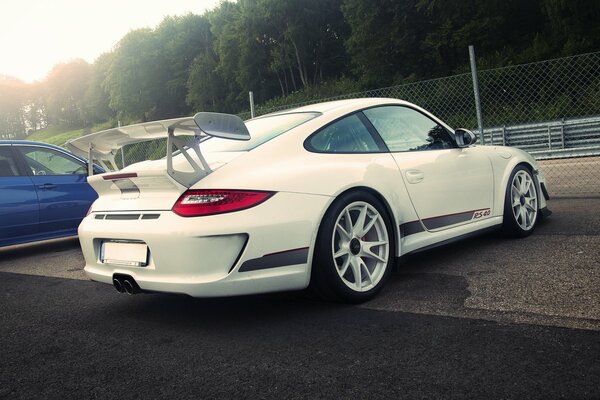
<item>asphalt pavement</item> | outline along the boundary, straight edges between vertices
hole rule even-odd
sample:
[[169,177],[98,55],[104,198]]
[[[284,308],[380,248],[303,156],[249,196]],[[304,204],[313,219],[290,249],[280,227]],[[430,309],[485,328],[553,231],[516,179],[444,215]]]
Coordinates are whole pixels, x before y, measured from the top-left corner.
[[555,214],[524,240],[509,240],[487,235],[403,259],[385,290],[374,300],[356,307],[313,301],[301,292],[219,299],[194,299],[186,296],[151,294],[132,296],[120,295],[110,286],[87,281],[81,270],[83,262],[76,238],[0,249],[0,398],[195,398],[410,398],[479,398],[600,399],[600,199],[555,199],[549,204]]

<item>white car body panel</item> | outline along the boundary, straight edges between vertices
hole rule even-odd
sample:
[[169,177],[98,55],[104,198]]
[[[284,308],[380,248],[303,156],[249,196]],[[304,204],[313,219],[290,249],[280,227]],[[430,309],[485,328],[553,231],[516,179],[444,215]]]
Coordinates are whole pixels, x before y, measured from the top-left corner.
[[[414,152],[392,153],[400,169],[414,207],[417,212],[419,219],[424,220],[445,215],[452,215],[473,210],[493,209],[493,199],[494,177],[491,163],[488,157],[480,153],[473,148],[435,150],[424,152]],[[426,225],[427,230],[437,230]],[[441,197],[444,201],[440,202]]]
[[[90,177],[89,182],[99,192],[99,197],[78,230],[86,263],[85,270],[91,279],[111,284],[114,273],[133,277],[142,290],[181,293],[199,297],[237,295],[306,288],[310,281],[314,248],[320,223],[328,209],[338,196],[348,190],[369,190],[380,198],[390,213],[395,233],[396,257],[481,230],[499,226],[502,222],[506,184],[515,166],[523,162],[538,170],[536,162],[530,155],[518,149],[496,146],[474,146],[463,148],[396,153],[382,152],[359,154],[327,154],[311,152],[303,147],[307,137],[329,123],[360,109],[383,104],[405,105],[419,110],[453,132],[449,127],[426,111],[403,101],[392,99],[357,99],[303,107],[294,111],[317,111],[323,113],[247,152],[203,154],[213,170],[188,189],[224,189],[274,191],[275,195],[257,206],[241,211],[202,217],[181,217],[170,210],[187,188],[167,175],[164,160],[143,162],[129,166],[118,173],[137,173],[131,180],[139,191],[123,191],[111,180],[105,180],[107,174]],[[147,243],[150,253],[148,266],[143,267],[102,264],[99,253],[103,240],[121,240]],[[540,186],[546,180],[540,171],[537,176],[540,209],[546,207]],[[122,215],[140,214],[140,220],[107,219],[107,214]],[[157,219],[143,220],[141,216],[147,213],[160,214]],[[186,169],[185,163],[174,157],[177,168]],[[262,262],[269,267],[253,269]],[[463,214],[460,220],[448,216]]]
[[[102,213],[94,213],[85,218],[79,229],[80,240],[86,260],[85,271],[92,280],[111,284],[113,273],[131,275],[144,290],[184,293],[194,296],[240,295],[261,292],[297,289],[308,286],[308,273],[309,247],[313,242],[322,211],[330,201],[329,196],[277,193],[269,201],[250,209],[232,213],[198,218],[186,218],[178,216],[169,210],[160,212],[160,218],[151,220],[99,220],[94,217]],[[110,266],[100,262],[99,255],[101,241],[106,238],[112,240],[136,241],[146,243],[150,249],[149,264],[145,267]],[[283,249],[306,249],[306,262],[300,264],[240,273],[238,271],[244,262],[279,252]],[[254,279],[276,280],[268,289],[261,284],[254,285]],[[297,210],[290,217],[289,209]],[[110,214],[123,215],[129,214],[116,212]],[[249,243],[244,244],[246,235]]]

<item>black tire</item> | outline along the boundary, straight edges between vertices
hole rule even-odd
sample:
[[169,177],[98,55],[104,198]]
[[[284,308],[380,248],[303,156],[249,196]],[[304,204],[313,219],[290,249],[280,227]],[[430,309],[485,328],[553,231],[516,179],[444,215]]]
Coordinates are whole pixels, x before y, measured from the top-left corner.
[[[364,191],[353,191],[342,194],[329,208],[320,224],[313,259],[310,289],[320,297],[327,300],[348,303],[361,303],[374,297],[381,289],[391,274],[395,260],[395,242],[391,219],[384,205],[371,193]],[[343,263],[344,255],[334,259],[336,239],[340,237],[336,227],[339,218],[345,218],[340,214],[349,207],[358,206],[363,203],[367,205],[365,208],[369,221],[376,220],[368,231],[360,237],[355,237],[347,241],[347,257],[351,257],[365,259],[364,268],[359,265],[358,274],[361,278],[360,282],[356,283],[359,287],[363,284],[362,279],[369,279],[363,291],[351,289],[347,280],[340,275],[339,263]],[[378,245],[369,246],[370,242],[367,236],[381,235],[384,229],[388,240],[388,245]],[[370,251],[373,247],[377,247],[378,257],[385,253],[387,247],[387,262],[362,253],[365,248]],[[355,275],[348,265],[350,261],[345,267],[349,270],[345,276],[350,277]],[[351,210],[351,220],[356,218],[360,212]],[[371,279],[370,270],[373,274],[377,273],[376,279]],[[358,241],[360,250],[352,246]],[[367,264],[374,264],[372,272]],[[375,209],[380,217],[372,218],[375,214]],[[370,284],[374,286],[367,290]],[[374,214],[368,216],[369,211]],[[358,254],[352,253],[359,250]],[[359,279],[354,278],[355,282]]]
[[[521,238],[530,235],[534,230],[537,223],[540,218],[539,205],[539,195],[537,182],[531,171],[531,169],[524,165],[518,165],[512,172],[508,181],[505,191],[504,211],[502,228],[501,233],[506,237]],[[527,192],[513,186],[519,186],[518,182],[521,177],[529,180],[528,188]],[[518,196],[514,190],[519,190]],[[520,212],[524,208],[524,215]]]

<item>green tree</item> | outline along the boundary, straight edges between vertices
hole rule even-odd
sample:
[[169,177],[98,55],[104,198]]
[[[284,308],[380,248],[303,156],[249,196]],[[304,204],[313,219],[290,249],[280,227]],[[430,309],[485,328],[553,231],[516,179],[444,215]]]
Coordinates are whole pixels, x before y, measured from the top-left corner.
[[351,33],[345,44],[351,57],[354,72],[365,87],[375,87],[413,78],[421,73],[421,68],[427,67],[421,62],[422,56],[419,47],[430,27],[431,22],[424,18],[416,7],[416,0],[397,1],[393,0],[384,0],[378,1],[376,7],[372,2],[365,0],[344,0],[342,7],[343,14],[351,29]]
[[344,46],[344,42],[348,35],[350,30],[344,19],[340,8],[342,0],[307,0],[302,2],[295,0],[260,0],[257,14],[264,18],[262,41],[270,50],[270,70],[276,74],[282,94],[286,95],[290,90],[290,83],[294,90],[300,87],[310,86],[329,78],[336,78],[344,73],[348,58]]
[[24,93],[26,89],[25,83],[17,79],[0,75],[0,138],[6,139],[23,137],[26,133],[25,116],[25,98]]
[[91,72],[88,86],[84,95],[83,108],[83,113],[86,126],[87,125],[100,123],[108,121],[115,117],[113,110],[109,107],[110,99],[109,94],[105,87],[105,82],[108,72],[113,60],[114,53],[104,53],[95,60]]
[[71,62],[57,65],[52,69],[44,82],[46,118],[50,124],[68,127],[81,127],[83,124],[83,101],[91,73],[91,66],[83,60],[76,60]]
[[180,116],[190,113],[191,109],[186,99],[191,68],[198,55],[205,54],[212,52],[213,38],[210,28],[210,22],[206,16],[189,14],[181,17],[166,17],[155,32],[163,63],[166,67],[162,81],[156,82],[161,88],[161,95],[157,100],[157,115],[161,118]]
[[118,118],[122,119],[147,121],[154,118],[156,114],[158,99],[161,93],[160,81],[165,69],[164,63],[168,62],[160,57],[160,50],[157,45],[153,31],[149,29],[138,29],[130,32],[117,44],[113,60],[108,70],[105,81],[105,87],[110,96],[110,107],[117,112]]
[[561,55],[569,55],[597,50],[600,48],[600,3],[596,0],[541,0],[541,8],[547,22],[547,26],[545,31],[547,44],[555,44],[547,47],[551,50],[546,56],[552,57],[558,53]]

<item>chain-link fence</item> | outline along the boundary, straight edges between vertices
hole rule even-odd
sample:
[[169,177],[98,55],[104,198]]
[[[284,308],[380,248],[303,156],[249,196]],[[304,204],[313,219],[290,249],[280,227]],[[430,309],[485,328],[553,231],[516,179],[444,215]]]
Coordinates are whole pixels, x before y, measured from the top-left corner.
[[[549,189],[554,195],[600,195],[600,52],[501,68],[479,71],[480,104],[483,116],[484,144],[507,145],[523,148],[538,158],[547,176]],[[272,108],[257,107],[256,116],[320,102],[363,97],[386,97],[402,99],[417,104],[430,111],[452,126],[478,130],[472,75],[468,73],[458,75],[372,90],[341,95],[302,103],[286,104]],[[126,164],[165,155],[158,150],[165,148],[164,144],[149,144],[140,143],[124,149],[124,160]],[[250,117],[250,112],[239,115],[246,120]]]

